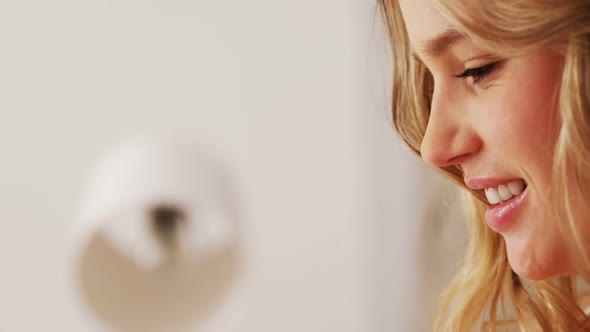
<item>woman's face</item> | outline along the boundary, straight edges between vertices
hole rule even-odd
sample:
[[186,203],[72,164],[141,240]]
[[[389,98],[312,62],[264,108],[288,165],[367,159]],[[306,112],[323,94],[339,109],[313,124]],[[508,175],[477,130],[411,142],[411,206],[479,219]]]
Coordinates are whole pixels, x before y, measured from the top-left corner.
[[520,57],[504,58],[480,49],[451,26],[449,22],[434,10],[429,0],[399,0],[414,54],[431,72],[435,81],[429,122],[421,148],[422,157],[428,163],[438,167],[458,164],[463,170],[465,184],[472,189],[485,190],[490,206],[486,214],[487,225],[504,237],[511,266],[521,276],[533,279],[540,279],[553,275],[574,273],[565,253],[566,243],[558,234],[557,221],[549,216],[549,206],[556,198],[552,189],[552,156],[560,125],[557,103],[564,58],[548,50]]

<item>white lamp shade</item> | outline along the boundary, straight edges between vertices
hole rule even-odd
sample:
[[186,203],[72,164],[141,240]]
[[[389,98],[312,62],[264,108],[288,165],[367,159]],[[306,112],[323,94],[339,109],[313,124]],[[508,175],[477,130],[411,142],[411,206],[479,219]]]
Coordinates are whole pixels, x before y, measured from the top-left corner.
[[180,331],[202,319],[217,306],[236,271],[238,262],[237,207],[233,184],[222,164],[193,143],[178,140],[143,137],[131,140],[109,150],[101,160],[92,174],[80,211],[74,240],[75,274],[82,297],[96,315],[114,329],[129,332]]

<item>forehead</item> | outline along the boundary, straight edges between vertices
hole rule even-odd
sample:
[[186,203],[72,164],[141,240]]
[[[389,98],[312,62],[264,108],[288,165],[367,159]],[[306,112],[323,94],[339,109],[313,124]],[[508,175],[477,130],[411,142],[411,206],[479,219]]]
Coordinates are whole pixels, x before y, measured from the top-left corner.
[[440,14],[436,10],[433,6],[431,0],[398,0],[409,37],[412,49],[417,50],[424,41],[429,40],[452,27],[450,23]]

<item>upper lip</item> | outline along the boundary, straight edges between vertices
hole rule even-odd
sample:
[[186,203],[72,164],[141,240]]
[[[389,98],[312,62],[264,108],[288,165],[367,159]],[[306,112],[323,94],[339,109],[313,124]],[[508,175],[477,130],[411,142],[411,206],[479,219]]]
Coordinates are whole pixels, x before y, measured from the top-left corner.
[[468,176],[464,178],[465,185],[473,190],[479,190],[487,188],[499,186],[500,185],[509,183],[515,180],[522,180],[522,178],[514,177],[504,177],[500,178],[472,176]]

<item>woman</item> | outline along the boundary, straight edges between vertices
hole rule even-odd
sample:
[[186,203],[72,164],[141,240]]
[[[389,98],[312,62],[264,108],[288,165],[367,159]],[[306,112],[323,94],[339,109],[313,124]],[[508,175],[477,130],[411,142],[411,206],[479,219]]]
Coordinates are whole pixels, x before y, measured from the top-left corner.
[[442,171],[466,189],[470,215],[468,221],[470,244],[463,265],[446,292],[436,330],[453,331],[471,331],[481,328],[483,319],[492,331],[506,318],[506,304],[515,310],[519,326],[525,331],[590,331],[590,322],[580,305],[575,283],[578,279],[589,280],[590,267],[590,0],[525,0],[515,1],[481,0],[379,0],[390,32],[394,63],[393,116],[395,128],[406,143],[429,164]]

